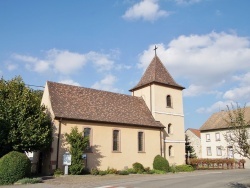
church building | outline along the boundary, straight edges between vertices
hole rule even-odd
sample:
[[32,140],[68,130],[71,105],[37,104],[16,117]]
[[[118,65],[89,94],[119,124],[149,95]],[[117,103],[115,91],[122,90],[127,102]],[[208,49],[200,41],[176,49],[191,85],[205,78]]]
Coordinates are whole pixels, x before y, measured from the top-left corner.
[[167,159],[170,164],[185,164],[185,144],[184,121],[182,90],[185,88],[176,83],[157,55],[155,55],[138,84],[130,90],[133,96],[128,95],[75,86],[47,81],[43,95],[42,104],[46,106],[49,114],[51,115],[53,127],[53,142],[50,150],[46,153],[40,154],[39,160],[43,162],[42,172],[48,174],[57,168],[63,169],[63,155],[70,149],[65,140],[65,134],[71,132],[72,127],[77,127],[82,134],[89,137],[89,146],[87,150],[83,152],[85,166],[89,169],[94,168],[105,170],[108,168],[113,168],[120,170],[132,167],[132,163],[139,162],[145,167],[153,168],[153,160],[156,155],[160,155]]

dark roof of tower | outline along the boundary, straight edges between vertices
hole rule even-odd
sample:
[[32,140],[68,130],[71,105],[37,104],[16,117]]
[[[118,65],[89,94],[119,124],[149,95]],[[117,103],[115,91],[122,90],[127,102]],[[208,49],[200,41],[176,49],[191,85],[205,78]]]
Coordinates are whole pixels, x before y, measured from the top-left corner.
[[147,68],[141,79],[137,85],[133,88],[129,90],[132,91],[143,87],[149,84],[153,84],[152,83],[175,87],[176,88],[181,89],[185,89],[184,87],[176,83],[172,76],[170,74],[165,67],[157,55],[152,59],[152,60],[148,67]]
[[145,102],[142,98],[127,95],[104,91],[82,87],[75,86],[52,82],[48,81],[47,84],[51,103],[52,109],[56,118],[62,118],[76,120],[88,121],[101,122],[123,124],[133,126],[141,126],[155,128],[164,128],[164,126],[159,122],[155,120],[147,106]]

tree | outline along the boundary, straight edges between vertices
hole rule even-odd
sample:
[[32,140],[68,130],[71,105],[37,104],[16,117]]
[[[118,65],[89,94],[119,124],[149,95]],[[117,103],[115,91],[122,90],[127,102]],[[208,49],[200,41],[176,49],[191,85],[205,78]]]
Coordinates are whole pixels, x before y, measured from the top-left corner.
[[88,137],[84,137],[83,134],[78,132],[78,128],[77,127],[73,127],[75,128],[72,128],[70,134],[65,133],[66,139],[66,140],[70,145],[70,154],[72,155],[71,160],[71,165],[69,168],[70,173],[73,175],[78,175],[83,173],[84,167],[82,156],[83,152],[89,145],[89,139]]
[[197,158],[195,151],[193,147],[192,145],[191,147],[191,143],[189,139],[188,135],[185,135],[185,142],[186,140],[185,145],[185,152],[186,162],[188,165],[188,158]]
[[43,112],[46,110],[44,106],[41,106],[41,92],[33,90],[30,88],[25,86],[25,84],[20,76],[19,76],[9,80],[5,80],[1,77],[0,84],[0,157],[6,154],[11,151],[17,151],[21,152],[28,151],[40,151],[49,148],[51,144],[52,140],[52,131],[51,120],[49,116]]
[[245,106],[242,108],[237,104],[236,108],[232,103],[231,108],[227,105],[227,118],[223,118],[226,122],[228,128],[228,132],[224,135],[225,139],[228,143],[228,144],[234,148],[234,152],[250,159],[250,140],[249,142],[250,137],[249,132],[249,128],[250,122],[247,122],[245,116]]

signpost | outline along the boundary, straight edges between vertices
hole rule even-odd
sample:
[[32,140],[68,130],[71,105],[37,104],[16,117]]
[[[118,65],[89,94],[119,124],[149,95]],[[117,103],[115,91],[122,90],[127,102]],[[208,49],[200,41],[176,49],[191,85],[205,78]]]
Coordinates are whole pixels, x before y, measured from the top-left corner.
[[71,165],[71,154],[69,152],[65,152],[65,154],[63,156],[63,165],[65,165],[65,168],[64,175],[68,175],[68,166]]

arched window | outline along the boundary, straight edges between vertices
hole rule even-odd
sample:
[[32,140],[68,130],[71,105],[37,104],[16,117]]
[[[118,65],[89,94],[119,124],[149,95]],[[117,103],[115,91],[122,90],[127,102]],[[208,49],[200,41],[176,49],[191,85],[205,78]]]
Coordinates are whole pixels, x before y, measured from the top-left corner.
[[173,156],[173,146],[171,144],[169,147],[169,157]]
[[171,131],[172,127],[171,123],[169,123],[168,126],[168,134],[171,134],[172,133],[172,129]]
[[120,131],[118,130],[113,130],[113,152],[119,152],[120,150]]
[[167,107],[172,107],[172,105],[171,102],[172,104],[171,98],[170,94],[169,96],[168,94],[166,98],[166,103]]
[[138,132],[138,150],[139,152],[143,152],[144,150],[144,132]]
[[84,127],[83,135],[86,139],[87,136],[88,140],[87,146],[84,152],[87,153],[87,152],[91,152],[92,150],[91,143],[92,145],[92,129],[88,127],[86,127],[85,129]]

